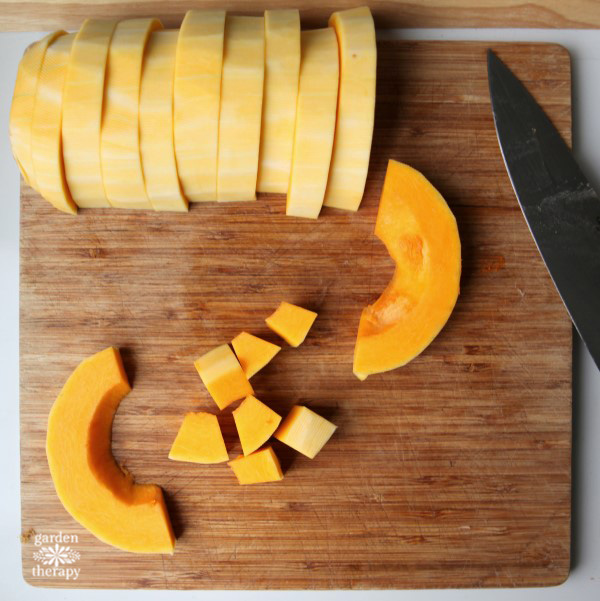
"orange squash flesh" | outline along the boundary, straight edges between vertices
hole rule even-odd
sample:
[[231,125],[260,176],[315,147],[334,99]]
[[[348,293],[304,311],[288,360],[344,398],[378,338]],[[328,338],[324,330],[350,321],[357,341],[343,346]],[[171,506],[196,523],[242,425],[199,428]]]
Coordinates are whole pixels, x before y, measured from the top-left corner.
[[242,332],[234,338],[231,343],[235,353],[246,376],[249,379],[269,363],[281,349],[281,347],[246,332]]
[[131,391],[118,350],[110,347],[83,361],[70,376],[54,404],[49,415],[46,449],[51,474],[58,497],[72,517],[102,541],[127,551],[150,553],[172,553],[175,541],[161,487],[151,484],[135,484],[131,475],[117,465],[111,453],[111,431],[113,418],[121,399]]
[[421,173],[404,164],[390,159],[380,202],[375,230],[375,234],[385,245],[396,266],[394,276],[381,296],[362,311],[355,350],[353,372],[362,381],[369,375],[393,369],[404,365],[421,353],[434,339],[446,323],[458,299],[461,270],[461,245],[455,218],[442,196]]
[[275,431],[281,421],[281,417],[267,406],[253,396],[249,396],[232,412],[242,447],[244,456],[248,456],[266,442]]
[[278,481],[283,479],[283,475],[279,461],[272,448],[268,446],[247,456],[240,456],[228,463],[241,485]]
[[269,328],[275,332],[293,347],[297,347],[303,343],[314,322],[318,315],[314,312],[290,303],[283,301],[272,315],[268,317],[265,321]]
[[188,412],[185,416],[169,453],[169,459],[173,460],[205,464],[212,464],[228,461],[229,458],[217,416],[204,412]]

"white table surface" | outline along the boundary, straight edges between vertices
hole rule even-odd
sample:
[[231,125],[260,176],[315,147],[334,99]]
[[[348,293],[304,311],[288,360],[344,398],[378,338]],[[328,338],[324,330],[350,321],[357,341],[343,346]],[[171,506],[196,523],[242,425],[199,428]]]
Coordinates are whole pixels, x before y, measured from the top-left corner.
[[[572,601],[600,600],[600,519],[598,511],[600,497],[600,374],[580,342],[576,340],[574,357],[573,504],[573,564],[571,573],[566,583],[558,587],[543,589],[515,589],[395,591],[268,592],[146,591],[85,591],[32,588],[21,579],[20,536],[18,380],[18,252],[19,230],[19,174],[11,155],[7,131],[9,109],[18,61],[25,47],[42,35],[33,33],[21,34],[1,33],[0,41],[0,121],[3,125],[0,137],[0,186],[3,191],[0,207],[0,384],[2,391],[0,398],[0,531],[2,538],[0,549],[0,600],[57,599],[109,599],[117,601],[142,597],[161,600],[174,598],[254,601],[268,597],[278,601],[335,599],[346,598],[375,601],[411,599],[445,601],[461,599],[528,601],[574,600]],[[455,30],[402,30],[384,33],[386,37],[398,37],[406,39],[462,39],[559,42],[570,50],[573,64],[574,146],[583,168],[600,191],[600,176],[600,31],[546,30]]]

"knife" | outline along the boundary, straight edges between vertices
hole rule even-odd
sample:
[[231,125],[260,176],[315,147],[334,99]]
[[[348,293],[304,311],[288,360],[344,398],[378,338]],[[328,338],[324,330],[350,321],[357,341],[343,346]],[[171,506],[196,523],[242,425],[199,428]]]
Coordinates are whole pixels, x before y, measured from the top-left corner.
[[580,169],[567,145],[544,112],[525,87],[493,51],[488,50],[487,59],[489,88],[493,114],[497,135],[507,171],[521,208],[541,256],[575,326],[600,370],[600,199]]

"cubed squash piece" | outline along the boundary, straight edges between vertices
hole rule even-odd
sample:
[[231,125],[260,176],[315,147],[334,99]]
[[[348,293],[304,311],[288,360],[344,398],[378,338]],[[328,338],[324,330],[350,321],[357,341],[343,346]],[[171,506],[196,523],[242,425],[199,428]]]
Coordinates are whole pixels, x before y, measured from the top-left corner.
[[211,396],[221,410],[233,402],[240,399],[253,394],[253,390],[238,361],[230,347],[226,344],[215,348],[197,359],[194,364],[203,382]]
[[294,406],[274,435],[275,438],[294,449],[312,459],[316,456],[332,435],[337,427],[333,424],[310,409],[304,406]]
[[217,417],[218,416],[204,412],[188,412],[184,418],[169,454],[169,459],[204,464],[220,463],[229,460],[229,458]]
[[317,316],[317,313],[283,301],[274,313],[265,320],[268,326],[276,333],[292,346],[297,347],[304,341]]
[[283,475],[279,461],[272,448],[269,446],[246,456],[240,456],[227,463],[232,469],[240,484],[249,484],[269,482],[283,480]]
[[242,332],[232,340],[232,346],[243,370],[247,378],[250,378],[268,364],[281,349],[281,347],[246,332]]
[[248,396],[240,405],[239,407],[232,412],[238,433],[241,442],[244,455],[248,456],[266,442],[276,430],[281,421],[281,417],[275,412],[259,400],[253,396]]

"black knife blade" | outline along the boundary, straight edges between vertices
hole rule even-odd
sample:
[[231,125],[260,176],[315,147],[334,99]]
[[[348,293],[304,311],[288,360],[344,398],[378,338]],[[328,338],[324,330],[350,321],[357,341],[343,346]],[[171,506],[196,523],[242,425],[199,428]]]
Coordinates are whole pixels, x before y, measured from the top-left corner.
[[488,75],[490,95],[496,131],[504,161],[517,198],[539,251],[577,330],[600,370],[600,199],[577,164],[571,151],[547,116],[529,92],[510,70],[492,51],[488,50]]

